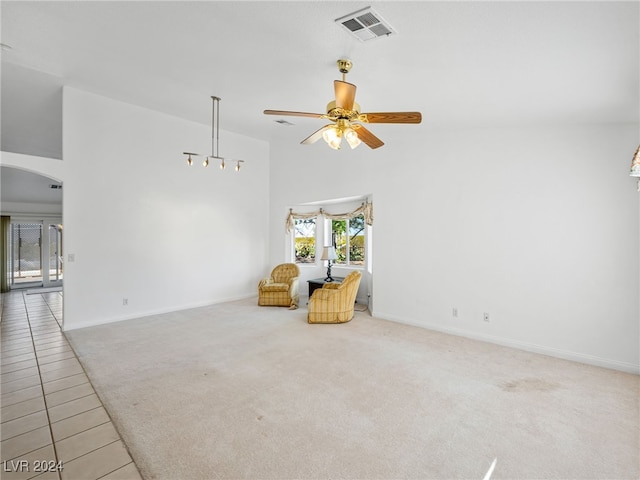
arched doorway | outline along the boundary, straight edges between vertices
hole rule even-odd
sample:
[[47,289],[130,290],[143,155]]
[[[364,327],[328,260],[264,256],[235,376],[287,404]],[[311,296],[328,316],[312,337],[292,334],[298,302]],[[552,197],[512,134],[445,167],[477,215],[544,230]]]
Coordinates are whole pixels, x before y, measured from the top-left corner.
[[33,172],[11,167],[0,166],[2,230],[2,288],[3,292],[26,288],[61,288],[64,274],[63,246],[62,197],[62,183],[55,179]]

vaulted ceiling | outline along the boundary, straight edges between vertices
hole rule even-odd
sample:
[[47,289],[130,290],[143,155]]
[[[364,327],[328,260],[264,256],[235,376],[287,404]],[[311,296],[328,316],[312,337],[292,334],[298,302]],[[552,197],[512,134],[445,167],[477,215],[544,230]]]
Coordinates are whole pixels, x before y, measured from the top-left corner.
[[[2,1],[1,42],[12,47],[2,51],[2,64],[18,65],[50,74],[65,84],[205,124],[211,124],[211,94],[221,97],[221,128],[266,140],[281,136],[297,143],[321,125],[318,120],[288,117],[293,127],[282,126],[261,112],[265,109],[323,112],[327,102],[333,99],[333,80],[340,78],[335,60],[347,56],[355,65],[346,79],[358,86],[357,100],[365,111],[390,111],[417,110],[423,113],[421,129],[573,123],[639,122],[639,2],[324,2],[168,1],[60,2]],[[334,19],[370,5],[398,32],[394,35],[363,42],[350,35]],[[18,90],[23,79],[8,67],[3,70],[3,96]],[[385,126],[384,139],[391,140],[394,130],[402,126]],[[3,118],[11,118],[11,113],[3,109]]]

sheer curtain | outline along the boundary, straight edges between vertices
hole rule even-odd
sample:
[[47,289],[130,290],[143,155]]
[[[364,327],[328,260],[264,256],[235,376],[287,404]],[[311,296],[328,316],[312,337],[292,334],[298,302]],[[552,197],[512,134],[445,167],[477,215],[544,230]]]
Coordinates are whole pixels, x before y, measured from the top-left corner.
[[289,233],[294,230],[295,219],[305,219],[314,218],[319,216],[323,216],[330,219],[348,219],[363,214],[366,225],[373,226],[373,209],[372,202],[366,201],[359,207],[351,212],[339,213],[331,213],[322,208],[315,212],[301,213],[294,212],[290,208],[286,221],[286,232]]

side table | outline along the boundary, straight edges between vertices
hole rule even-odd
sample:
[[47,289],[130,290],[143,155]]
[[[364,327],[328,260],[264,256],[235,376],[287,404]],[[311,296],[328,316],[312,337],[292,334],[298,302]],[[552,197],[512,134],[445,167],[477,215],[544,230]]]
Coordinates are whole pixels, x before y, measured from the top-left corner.
[[309,297],[310,299],[314,291],[318,288],[322,288],[324,284],[331,283],[341,284],[345,277],[333,277],[333,282],[325,282],[324,278],[320,278],[308,280],[309,288]]

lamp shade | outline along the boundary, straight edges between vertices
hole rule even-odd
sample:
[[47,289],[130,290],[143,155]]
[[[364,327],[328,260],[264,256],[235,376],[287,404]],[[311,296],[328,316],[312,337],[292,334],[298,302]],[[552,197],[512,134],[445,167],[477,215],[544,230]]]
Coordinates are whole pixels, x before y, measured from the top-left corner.
[[630,172],[630,176],[636,177],[640,177],[640,145],[633,156]]
[[322,251],[321,260],[333,260],[337,259],[337,255],[334,247],[332,246],[325,246]]

